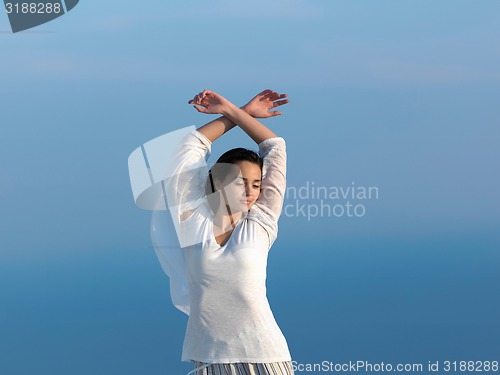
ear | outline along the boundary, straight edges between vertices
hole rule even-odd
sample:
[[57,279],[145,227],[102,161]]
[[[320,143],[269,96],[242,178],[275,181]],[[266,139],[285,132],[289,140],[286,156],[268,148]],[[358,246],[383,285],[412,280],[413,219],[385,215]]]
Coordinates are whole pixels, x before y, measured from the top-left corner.
[[216,178],[213,181],[215,190],[219,191],[220,189],[221,191],[222,184],[220,180]]

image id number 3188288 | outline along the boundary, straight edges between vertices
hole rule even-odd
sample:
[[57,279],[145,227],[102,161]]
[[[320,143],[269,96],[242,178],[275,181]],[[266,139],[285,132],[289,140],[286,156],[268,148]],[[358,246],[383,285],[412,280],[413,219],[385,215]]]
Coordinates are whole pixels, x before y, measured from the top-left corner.
[[28,2],[23,3],[5,3],[5,7],[8,14],[14,13],[19,14],[49,14],[53,13],[57,14],[62,12],[61,4],[57,2],[53,4],[54,3]]

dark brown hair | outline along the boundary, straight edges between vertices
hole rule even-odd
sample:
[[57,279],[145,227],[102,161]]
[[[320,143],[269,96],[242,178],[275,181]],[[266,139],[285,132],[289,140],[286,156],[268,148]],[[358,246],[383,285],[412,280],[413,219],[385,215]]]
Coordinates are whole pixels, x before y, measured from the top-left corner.
[[[225,185],[233,180],[239,174],[239,167],[231,168],[230,164],[235,164],[241,161],[248,161],[257,165],[258,165],[262,174],[263,166],[263,159],[254,151],[240,147],[229,150],[222,154],[210,170],[205,185],[205,189],[206,197],[216,192],[214,183],[214,179],[220,180]],[[208,200],[213,213],[219,207],[220,201],[220,197],[213,197],[214,201]]]

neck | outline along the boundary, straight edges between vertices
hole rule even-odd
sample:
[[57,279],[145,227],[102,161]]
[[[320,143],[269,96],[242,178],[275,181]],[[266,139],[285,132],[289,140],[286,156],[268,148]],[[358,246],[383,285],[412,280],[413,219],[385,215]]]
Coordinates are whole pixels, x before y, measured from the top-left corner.
[[229,208],[226,205],[226,208],[220,207],[214,217],[214,225],[221,229],[222,233],[232,230],[236,224],[242,217],[242,212],[230,212]]

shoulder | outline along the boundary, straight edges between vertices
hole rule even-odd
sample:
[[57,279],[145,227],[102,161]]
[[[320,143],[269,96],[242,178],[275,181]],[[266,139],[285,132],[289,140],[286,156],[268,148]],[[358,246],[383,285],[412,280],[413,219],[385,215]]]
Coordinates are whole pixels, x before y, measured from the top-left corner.
[[281,150],[285,152],[286,150],[286,143],[283,137],[273,137],[265,140],[259,143],[258,145],[261,156],[266,154],[273,149],[277,149]]
[[193,130],[191,133],[191,135],[192,135],[198,139],[199,141],[203,143],[203,145],[209,149],[211,149],[212,143],[204,134],[197,130]]
[[265,206],[256,202],[251,208],[246,218],[258,224],[264,230],[268,237],[269,241],[269,249],[277,238],[278,228],[278,220],[275,216],[274,212]]

